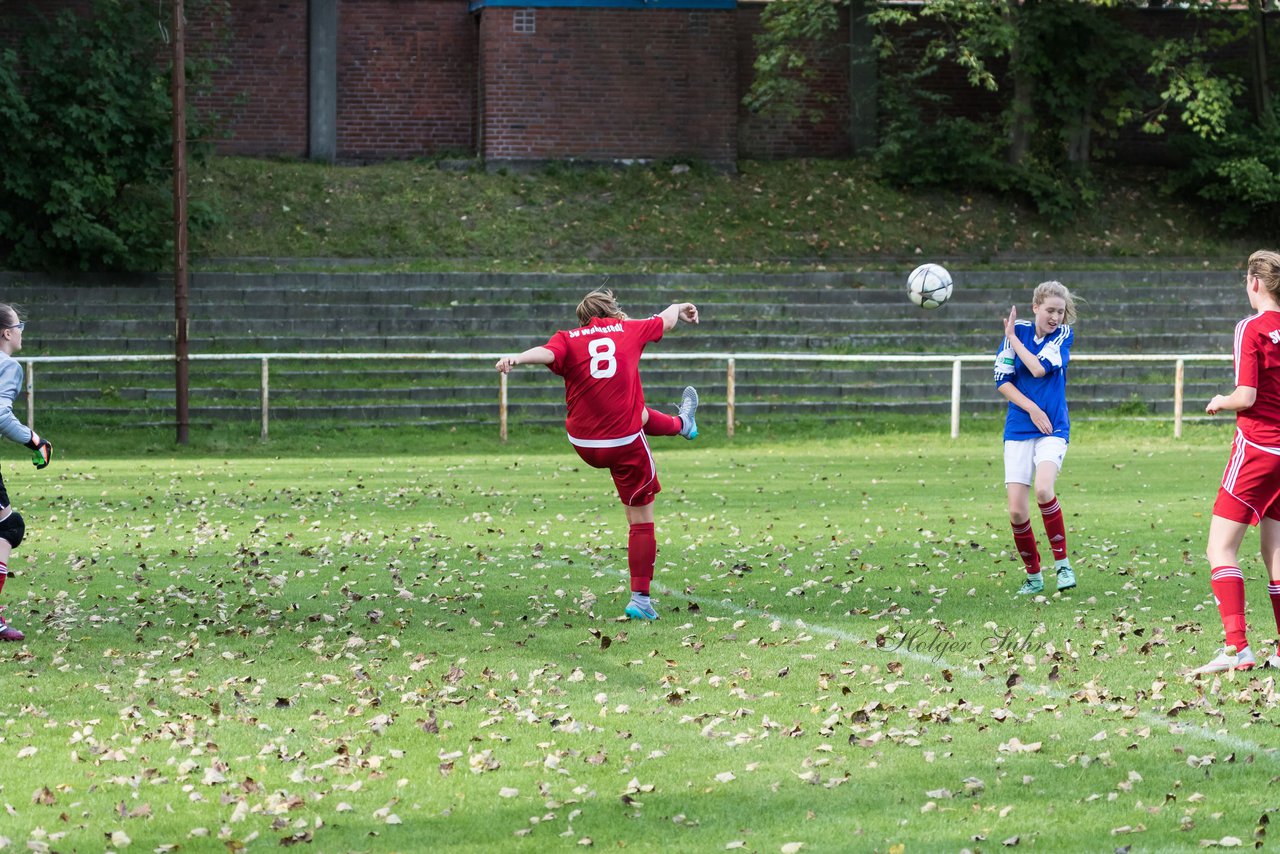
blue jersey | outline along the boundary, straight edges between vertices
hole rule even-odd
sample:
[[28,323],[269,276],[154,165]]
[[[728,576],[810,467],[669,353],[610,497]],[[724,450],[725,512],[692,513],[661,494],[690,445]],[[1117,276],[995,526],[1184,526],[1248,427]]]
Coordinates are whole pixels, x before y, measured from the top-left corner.
[[[1018,390],[1043,410],[1052,423],[1053,435],[1069,441],[1070,422],[1066,397],[1066,372],[1073,333],[1069,325],[1061,326],[1045,338],[1036,337],[1035,322],[1023,320],[1016,323],[1015,334],[1031,353],[1037,356],[1045,371],[1044,377],[1035,377],[1021,361],[1007,339],[1003,340],[996,357],[994,375],[997,388],[1011,381]],[[1024,440],[1046,436],[1033,423],[1029,414],[1010,401],[1007,411],[1004,434],[1004,440]]]

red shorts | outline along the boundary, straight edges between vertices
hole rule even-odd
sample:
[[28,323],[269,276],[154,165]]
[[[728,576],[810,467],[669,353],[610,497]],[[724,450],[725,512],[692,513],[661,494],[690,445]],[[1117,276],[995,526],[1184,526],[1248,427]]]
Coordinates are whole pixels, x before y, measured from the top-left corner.
[[1231,453],[1213,509],[1214,515],[1249,525],[1257,525],[1261,517],[1280,520],[1280,448],[1269,448],[1250,442],[1237,430]]
[[577,443],[585,440],[571,440],[580,457],[592,467],[609,469],[622,503],[629,506],[642,506],[652,503],[661,486],[657,477],[656,466],[643,432],[623,444],[591,447]]

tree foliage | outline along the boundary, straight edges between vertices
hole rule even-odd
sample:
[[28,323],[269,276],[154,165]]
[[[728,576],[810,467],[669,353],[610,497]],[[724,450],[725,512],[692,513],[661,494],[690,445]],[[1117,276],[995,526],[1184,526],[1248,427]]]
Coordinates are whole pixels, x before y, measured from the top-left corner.
[[1171,176],[1170,187],[1204,200],[1211,204],[1216,219],[1224,229],[1238,229],[1246,227],[1259,231],[1274,231],[1280,228],[1280,147],[1277,143],[1280,125],[1275,118],[1280,107],[1274,100],[1261,119],[1255,119],[1249,110],[1241,108],[1234,109],[1222,118],[1219,131],[1188,135],[1177,141],[1178,148],[1186,154],[1187,166]]
[[[800,105],[810,90],[810,85],[817,75],[814,62],[831,47],[829,36],[839,25],[838,11],[832,3],[796,2],[779,2],[766,5],[760,14],[764,28],[757,40],[756,83],[745,97],[745,106],[754,111],[773,111],[793,119],[800,114]],[[822,119],[819,111],[808,116],[815,121]],[[821,101],[823,93],[816,93]]]
[[[1201,160],[1236,140],[1251,119],[1241,102],[1247,91],[1264,89],[1257,102],[1270,104],[1265,89],[1266,55],[1256,54],[1250,88],[1243,72],[1220,57],[1259,37],[1261,0],[1246,15],[1223,0],[1194,0],[1175,13],[1188,15],[1193,26],[1184,39],[1149,38],[1132,31],[1116,13],[1122,0],[932,0],[919,4],[875,4],[866,17],[877,29],[876,47],[881,60],[881,128],[876,159],[888,175],[913,184],[967,184],[1028,193],[1045,213],[1065,219],[1091,198],[1090,164],[1125,127],[1195,135]],[[840,38],[828,0],[785,0],[772,4],[748,104],[769,108],[804,93],[805,61],[818,44]],[[990,93],[1000,108],[989,116],[958,114],[935,81],[946,67],[960,71],[970,87]],[[1224,185],[1261,177],[1267,158],[1250,151],[1250,162],[1199,163],[1199,172],[1217,174]],[[1255,111],[1252,120],[1257,127],[1270,127],[1270,111]],[[772,60],[784,55],[799,58],[790,65]]]
[[16,48],[5,49],[0,64],[0,162],[6,164],[0,181],[0,261],[9,267],[32,269],[154,269],[162,265],[171,246],[171,113],[168,69],[155,5],[99,0],[88,17],[64,11],[53,19],[36,18]]

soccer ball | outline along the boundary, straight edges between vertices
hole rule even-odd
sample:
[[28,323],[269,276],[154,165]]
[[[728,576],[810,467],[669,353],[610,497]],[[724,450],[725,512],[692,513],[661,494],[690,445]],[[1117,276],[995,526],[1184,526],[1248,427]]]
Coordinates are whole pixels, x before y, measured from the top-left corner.
[[914,304],[925,309],[935,309],[946,303],[953,293],[953,283],[949,272],[939,264],[928,263],[918,267],[908,276],[908,296]]

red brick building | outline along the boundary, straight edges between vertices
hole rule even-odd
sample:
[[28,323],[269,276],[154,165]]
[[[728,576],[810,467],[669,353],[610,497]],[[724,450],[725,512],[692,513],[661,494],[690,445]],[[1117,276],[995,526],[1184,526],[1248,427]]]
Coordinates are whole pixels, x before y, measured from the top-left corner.
[[738,111],[735,16],[732,4],[705,2],[700,9],[659,3],[650,8],[514,7],[501,0],[480,0],[474,5],[479,31],[477,82],[478,150],[488,160],[514,160],[696,157],[725,165],[737,160],[736,122]]
[[[875,114],[858,116],[859,90],[869,85],[850,71],[848,7],[843,7],[841,29],[819,67],[817,87],[828,96],[823,120],[766,118],[746,111],[741,102],[753,78],[762,3],[730,0],[188,0],[188,51],[221,57],[210,92],[196,106],[219,116],[225,136],[216,143],[222,153],[306,157],[355,161],[447,155],[482,158],[491,165],[552,160],[612,161],[695,158],[729,168],[740,158],[835,157],[851,154],[860,122],[874,127]],[[957,76],[940,87],[959,96],[956,109],[990,110],[992,96],[969,88]],[[1183,26],[1180,12],[1129,10],[1145,29]],[[13,0],[0,6],[0,42],[12,37],[27,1]],[[89,0],[40,0],[46,15],[61,8],[86,9]],[[171,0],[162,0],[158,17],[171,13]]]
[[[839,156],[850,152],[844,111],[838,106],[821,125],[761,119],[746,113],[740,101],[750,83],[760,6],[723,0],[233,0],[188,0],[187,51],[220,56],[211,91],[195,105],[220,117],[224,135],[216,144],[221,153],[307,157],[357,161],[444,155],[479,156],[491,164],[570,159],[600,161],[694,158],[729,167],[740,157]],[[21,0],[0,6],[0,33],[7,31],[31,6]],[[839,60],[823,71],[823,85],[847,91],[847,72]],[[62,8],[88,9],[89,0],[45,0],[38,5],[45,15]],[[165,0],[157,24],[173,9]]]

